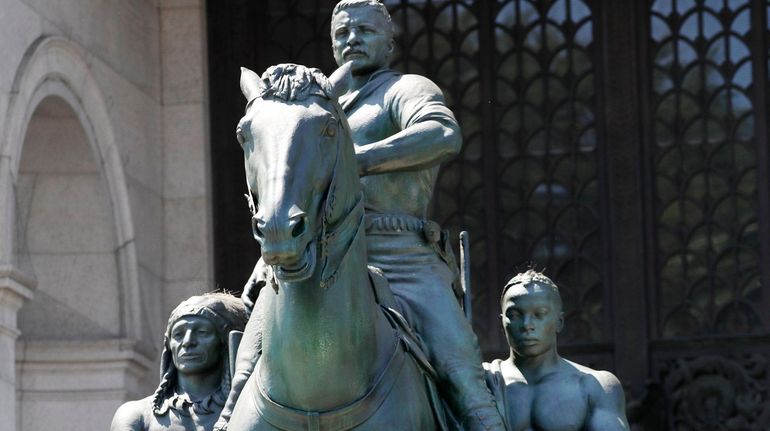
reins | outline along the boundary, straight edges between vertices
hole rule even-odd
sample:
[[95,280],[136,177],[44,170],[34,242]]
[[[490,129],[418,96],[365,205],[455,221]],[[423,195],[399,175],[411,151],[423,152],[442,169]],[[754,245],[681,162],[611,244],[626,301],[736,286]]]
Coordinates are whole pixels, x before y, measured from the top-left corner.
[[[361,235],[364,224],[364,215],[363,206],[364,200],[362,191],[360,191],[355,205],[344,217],[332,227],[329,221],[333,216],[336,200],[338,170],[343,148],[342,141],[338,138],[336,148],[336,157],[332,171],[332,176],[323,205],[324,209],[321,228],[321,255],[324,261],[320,286],[325,289],[335,282],[340,268],[357,238]],[[355,233],[338,262],[333,262],[330,267],[330,258],[329,247],[338,237],[341,232],[345,232],[356,214],[360,214],[356,226]],[[343,140],[350,136],[350,132],[343,122],[344,114],[340,105],[336,100],[328,98],[340,127],[344,128],[345,134],[341,135]]]

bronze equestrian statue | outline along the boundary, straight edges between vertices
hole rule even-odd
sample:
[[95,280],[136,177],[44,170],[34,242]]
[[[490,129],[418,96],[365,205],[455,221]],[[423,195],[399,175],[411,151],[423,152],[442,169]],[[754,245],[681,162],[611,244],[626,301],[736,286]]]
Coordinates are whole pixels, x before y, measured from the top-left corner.
[[252,314],[258,316],[262,353],[235,406],[227,429],[231,431],[282,430],[438,430],[442,414],[434,413],[435,399],[426,387],[424,372],[403,347],[406,341],[391,316],[383,312],[377,297],[388,294],[387,288],[375,291],[366,258],[364,203],[355,155],[346,116],[337,102],[351,67],[346,64],[328,80],[320,71],[297,65],[280,65],[269,68],[261,78],[244,68],[240,84],[248,103],[245,116],[240,121],[236,133],[244,151],[247,182],[253,201],[253,233],[261,247],[263,260],[270,266],[275,289],[263,289]]
[[[353,78],[338,100],[349,122],[352,135],[356,169],[364,195],[367,263],[381,269],[387,278],[400,310],[414,326],[425,344],[429,359],[435,368],[441,392],[468,431],[504,430],[492,396],[484,384],[480,353],[476,337],[468,321],[464,317],[452,287],[456,279],[456,266],[446,236],[435,223],[425,219],[440,164],[459,153],[462,137],[456,121],[437,86],[424,76],[399,74],[388,67],[395,45],[391,20],[386,8],[377,0],[343,0],[337,4],[332,14],[331,30],[333,54],[339,66],[349,61]],[[249,322],[242,350],[251,352],[240,356],[230,399],[223,415],[224,422],[242,386],[254,368],[259,349],[259,322]],[[270,266],[260,260],[243,295],[247,300],[272,282]]]

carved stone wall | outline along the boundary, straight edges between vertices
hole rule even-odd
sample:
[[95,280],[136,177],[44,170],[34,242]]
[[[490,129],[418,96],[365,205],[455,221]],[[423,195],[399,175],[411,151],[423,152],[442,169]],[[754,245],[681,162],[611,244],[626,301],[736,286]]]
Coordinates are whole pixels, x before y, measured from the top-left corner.
[[116,409],[122,402],[149,394],[157,384],[157,357],[166,314],[181,298],[215,288],[210,279],[211,258],[207,159],[204,15],[201,0],[97,2],[43,2],[32,0],[4,0],[0,17],[0,161],[0,430],[106,430]]

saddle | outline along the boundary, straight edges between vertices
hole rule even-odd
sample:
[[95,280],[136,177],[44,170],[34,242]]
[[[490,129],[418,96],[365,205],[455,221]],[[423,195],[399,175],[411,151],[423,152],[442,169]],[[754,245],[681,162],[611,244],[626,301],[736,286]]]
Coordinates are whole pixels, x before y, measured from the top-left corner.
[[408,355],[413,358],[423,375],[430,402],[438,427],[437,429],[442,431],[461,430],[459,423],[454,417],[451,410],[440,396],[436,384],[438,377],[437,373],[429,361],[423,341],[404,315],[409,315],[408,305],[398,303],[383,272],[374,266],[368,266],[369,276],[376,300],[391,325],[398,335],[401,344]]

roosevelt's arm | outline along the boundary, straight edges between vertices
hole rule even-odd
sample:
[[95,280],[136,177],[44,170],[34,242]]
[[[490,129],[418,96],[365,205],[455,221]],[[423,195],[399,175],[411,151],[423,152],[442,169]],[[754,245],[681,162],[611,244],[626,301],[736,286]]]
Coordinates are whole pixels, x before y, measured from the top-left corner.
[[110,431],[145,431],[143,400],[140,401],[132,401],[125,403],[120,407],[119,407],[114,416],[110,427]]
[[241,298],[250,313],[252,311],[256,303],[262,288],[267,285],[275,288],[271,270],[262,257],[260,257],[257,262],[250,277],[244,286]]
[[415,170],[430,168],[450,159],[459,153],[462,143],[460,128],[451,112],[446,106],[441,90],[427,78],[417,75],[404,75],[388,91],[386,99],[392,120],[401,128],[399,132],[380,141],[368,143],[356,143],[356,156],[361,176],[391,172]]
[[611,373],[604,371],[600,371],[591,376],[587,376],[583,379],[590,379],[590,381],[584,384],[588,392],[589,397],[590,409],[587,427],[587,431],[624,431],[629,430],[629,426],[625,412],[625,399],[622,387],[618,379]]

